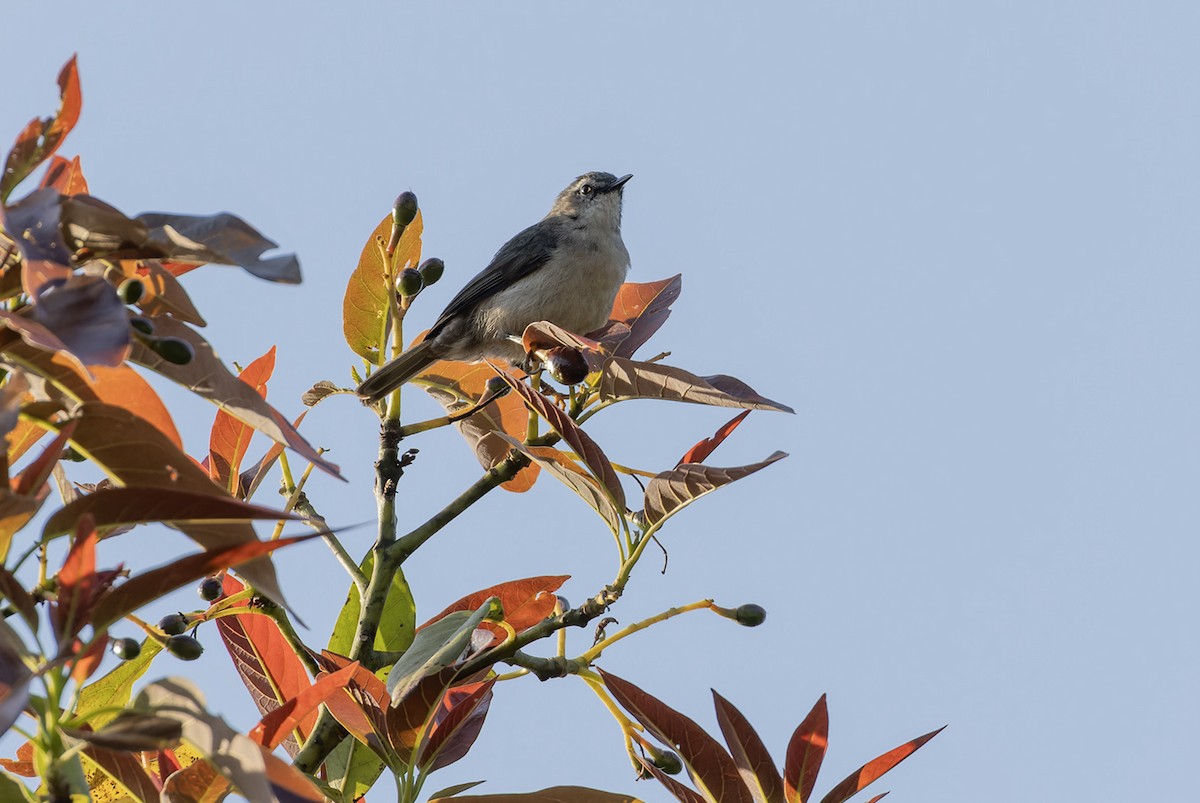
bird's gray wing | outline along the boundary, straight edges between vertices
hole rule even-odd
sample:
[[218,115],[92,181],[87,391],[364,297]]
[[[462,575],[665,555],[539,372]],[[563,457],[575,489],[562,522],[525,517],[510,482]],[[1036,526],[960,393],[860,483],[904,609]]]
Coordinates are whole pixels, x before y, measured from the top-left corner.
[[506,288],[545,265],[558,242],[558,235],[554,226],[548,221],[544,220],[520,232],[499,249],[488,266],[469,281],[449,303],[427,334],[425,339],[430,340],[457,315],[470,310],[479,303]]

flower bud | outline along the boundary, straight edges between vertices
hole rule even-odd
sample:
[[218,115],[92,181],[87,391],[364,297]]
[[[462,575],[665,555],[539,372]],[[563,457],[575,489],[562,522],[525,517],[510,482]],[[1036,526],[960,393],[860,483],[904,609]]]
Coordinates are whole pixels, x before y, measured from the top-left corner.
[[110,649],[120,660],[125,661],[135,659],[140,653],[141,646],[138,641],[132,638],[121,638],[113,641]]
[[164,646],[167,651],[182,660],[189,661],[198,659],[204,651],[203,646],[194,637],[183,635],[172,635],[166,642]]
[[589,372],[587,362],[580,351],[563,346],[557,346],[548,351],[544,360],[544,364],[553,378],[564,385],[573,385],[582,382],[587,376]]
[[118,286],[117,291],[123,303],[127,305],[135,304],[140,301],[144,294],[145,286],[139,277],[130,277],[125,280]]
[[204,600],[210,602],[217,600],[222,596],[223,590],[223,585],[221,579],[215,576],[211,576],[203,579],[200,583],[197,590],[200,597]]
[[416,296],[423,289],[424,283],[422,275],[418,270],[410,268],[405,268],[400,274],[397,281],[397,289],[401,296],[406,297]]
[[485,619],[489,621],[503,621],[505,615],[503,605],[500,599],[495,596],[487,600],[488,606],[488,610]]
[[424,281],[424,286],[429,286],[435,283],[442,277],[445,267],[443,259],[432,257],[423,261],[418,269]]
[[401,228],[408,226],[415,219],[418,209],[418,203],[417,198],[413,192],[409,191],[405,191],[398,195],[393,205],[392,216],[394,225]]
[[188,617],[181,613],[175,613],[164,616],[157,624],[157,628],[169,636],[179,635],[183,633],[188,629],[189,623]]

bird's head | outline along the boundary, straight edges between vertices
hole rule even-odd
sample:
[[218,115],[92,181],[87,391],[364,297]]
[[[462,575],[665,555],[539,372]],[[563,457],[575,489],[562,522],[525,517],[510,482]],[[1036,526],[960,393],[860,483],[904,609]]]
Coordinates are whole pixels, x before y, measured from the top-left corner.
[[626,175],[619,178],[607,172],[590,172],[578,177],[559,194],[548,216],[564,216],[589,225],[603,225],[616,229],[620,228],[623,187],[633,175]]

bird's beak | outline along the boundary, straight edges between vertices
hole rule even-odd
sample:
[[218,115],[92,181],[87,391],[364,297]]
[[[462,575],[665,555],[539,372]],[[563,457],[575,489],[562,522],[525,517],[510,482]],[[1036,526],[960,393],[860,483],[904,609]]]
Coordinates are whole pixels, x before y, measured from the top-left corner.
[[604,191],[609,192],[616,191],[622,188],[624,184],[628,182],[633,176],[632,174],[628,174],[618,179],[609,187]]

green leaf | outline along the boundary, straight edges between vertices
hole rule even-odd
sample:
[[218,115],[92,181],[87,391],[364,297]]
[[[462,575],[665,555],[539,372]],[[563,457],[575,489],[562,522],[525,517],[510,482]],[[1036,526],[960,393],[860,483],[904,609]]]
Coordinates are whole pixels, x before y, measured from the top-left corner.
[[468,644],[475,629],[491,612],[495,598],[491,598],[473,612],[457,611],[422,629],[403,656],[394,666],[388,678],[387,687],[393,701],[402,700],[421,680],[455,664]]
[[[124,708],[132,697],[132,686],[148,669],[153,659],[162,649],[161,645],[153,639],[146,639],[142,644],[139,654],[133,659],[123,662],[105,675],[82,689],[74,714],[81,718],[92,712],[102,708]],[[93,729],[99,729],[116,717],[120,711],[111,711],[86,719]]]
[[356,739],[346,739],[329,754],[325,764],[330,784],[341,792],[344,800],[356,800],[368,792],[383,772],[385,764],[374,751]]
[[[387,596],[375,641],[374,648],[379,651],[396,652],[407,650],[413,641],[416,622],[416,609],[411,590],[401,570],[397,569]],[[361,598],[357,586],[351,583],[346,602],[338,616],[328,644],[328,650],[342,655],[349,655],[361,607]],[[369,554],[359,567],[368,578],[373,570],[373,555]]]

